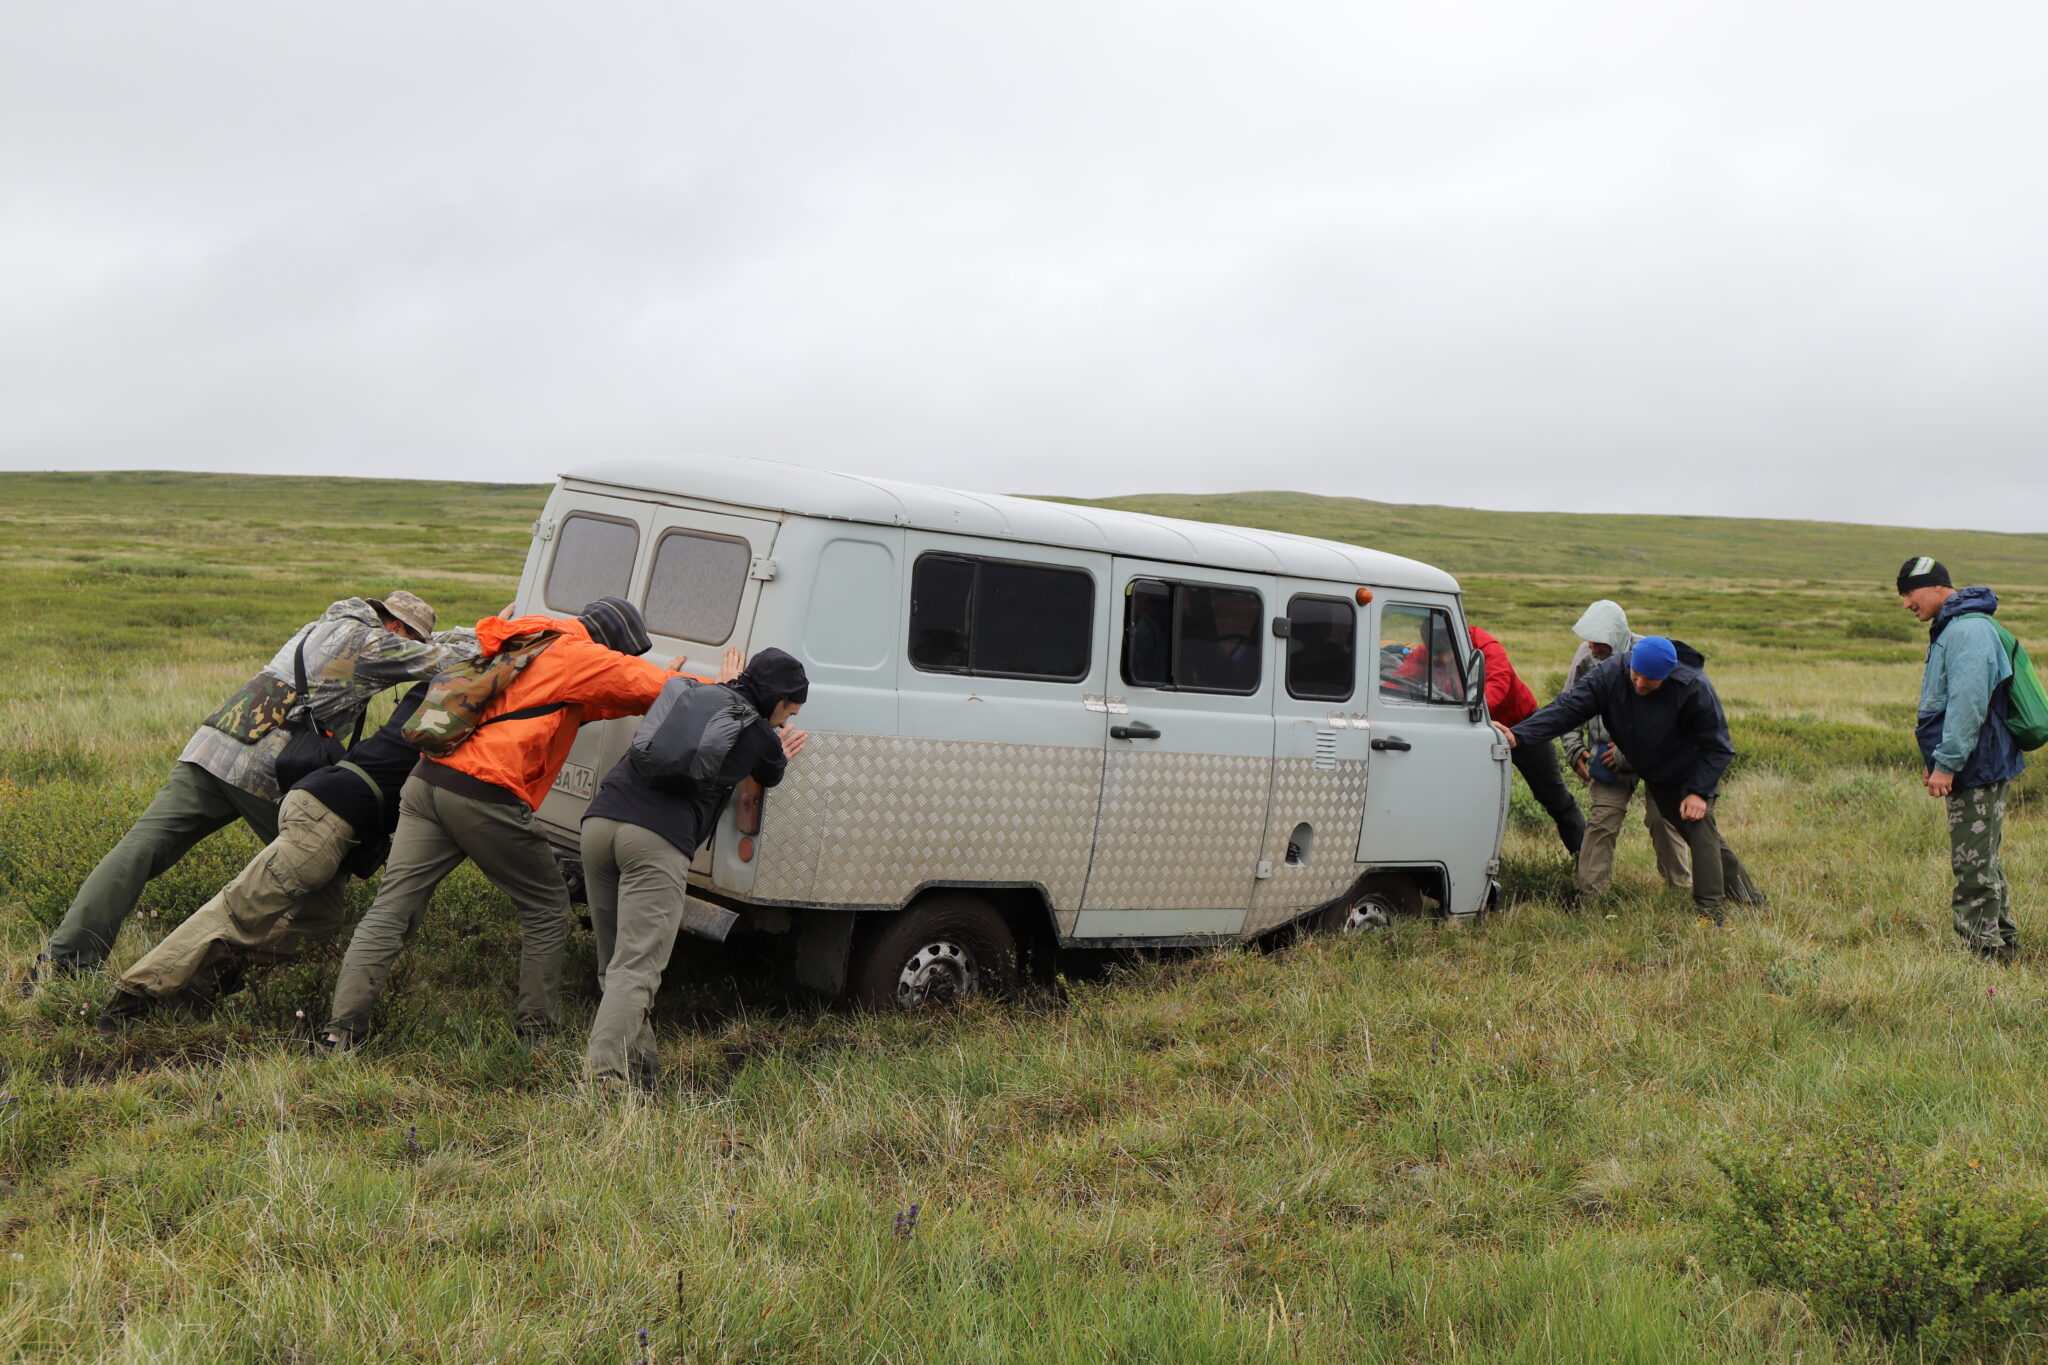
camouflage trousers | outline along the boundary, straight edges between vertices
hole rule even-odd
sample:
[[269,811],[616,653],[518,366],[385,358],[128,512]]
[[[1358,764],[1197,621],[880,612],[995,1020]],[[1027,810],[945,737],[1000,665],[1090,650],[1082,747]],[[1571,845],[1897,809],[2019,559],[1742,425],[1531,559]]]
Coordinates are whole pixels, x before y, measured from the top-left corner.
[[1945,799],[1948,820],[1955,885],[1952,903],[1954,929],[1969,947],[1980,950],[1999,950],[2017,943],[2017,930],[2009,917],[2010,899],[2001,859],[2002,830],[2010,782],[1999,782],[1983,786],[1953,789]]

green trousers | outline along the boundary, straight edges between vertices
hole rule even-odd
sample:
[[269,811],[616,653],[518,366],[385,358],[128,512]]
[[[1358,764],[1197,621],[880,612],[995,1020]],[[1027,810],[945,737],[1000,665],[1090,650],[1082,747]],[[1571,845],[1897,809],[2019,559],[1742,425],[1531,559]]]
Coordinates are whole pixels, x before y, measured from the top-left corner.
[[119,978],[116,989],[165,1001],[209,1003],[216,999],[219,974],[232,963],[269,963],[292,957],[307,943],[333,937],[343,926],[343,898],[347,878],[338,868],[357,841],[355,828],[309,793],[287,792],[279,811],[277,837],[211,900],[192,914]]
[[1951,842],[1952,868],[1955,879],[1952,903],[1954,929],[1969,947],[1983,951],[1999,951],[2017,944],[2017,930],[2009,916],[2011,895],[2001,864],[2002,831],[2010,782],[2000,782],[1983,786],[1953,789],[1945,800]]
[[512,900],[520,918],[522,942],[518,986],[518,1025],[522,1031],[548,1031],[558,1025],[561,972],[568,934],[569,896],[546,838],[533,827],[533,813],[523,805],[486,801],[437,787],[416,776],[408,779],[401,792],[400,815],[376,898],[356,927],[338,977],[327,1028],[360,1037],[367,1033],[371,1012],[401,952],[416,934],[437,885],[467,858]]
[[[241,818],[267,845],[278,835],[278,805],[225,783],[197,764],[177,762],[160,791],[120,842],[104,856],[82,885],[44,951],[46,956],[83,970],[99,967],[108,955],[123,922],[132,914],[147,884],[179,861],[199,841]],[[340,913],[339,887],[332,890],[335,913]]]
[[587,1071],[593,1076],[651,1082],[658,1073],[657,1046],[650,1013],[683,918],[690,856],[663,837],[640,826],[599,818],[585,820],[581,827],[581,848],[590,913],[596,942],[602,998],[593,1022],[586,1055]]

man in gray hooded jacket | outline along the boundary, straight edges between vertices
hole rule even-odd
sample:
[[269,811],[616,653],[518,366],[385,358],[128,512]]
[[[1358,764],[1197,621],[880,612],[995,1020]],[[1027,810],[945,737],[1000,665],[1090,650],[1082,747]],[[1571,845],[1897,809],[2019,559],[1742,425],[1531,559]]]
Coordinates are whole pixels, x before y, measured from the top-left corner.
[[[1610,882],[1618,837],[1640,779],[1611,739],[1603,720],[1598,716],[1562,737],[1567,761],[1589,788],[1586,834],[1578,856],[1576,889],[1581,898],[1601,895]],[[1624,609],[1612,600],[1593,601],[1572,628],[1583,642],[1571,660],[1563,690],[1568,691],[1613,654],[1626,654],[1641,637],[1631,632]],[[1659,873],[1668,887],[1685,890],[1691,886],[1686,840],[1663,817],[1655,801],[1644,800],[1645,821],[1656,855]]]

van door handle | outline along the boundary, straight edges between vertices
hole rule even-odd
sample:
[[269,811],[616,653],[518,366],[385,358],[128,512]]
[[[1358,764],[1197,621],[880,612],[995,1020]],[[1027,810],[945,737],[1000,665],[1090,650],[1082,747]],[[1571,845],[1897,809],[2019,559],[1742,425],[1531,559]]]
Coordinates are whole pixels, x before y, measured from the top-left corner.
[[1133,740],[1138,739],[1155,740],[1161,738],[1161,731],[1151,725],[1140,722],[1135,724],[1110,726],[1109,735],[1114,739]]
[[1409,752],[1412,748],[1410,742],[1398,737],[1388,737],[1384,738],[1375,738],[1370,741],[1370,749],[1377,751],[1386,751]]

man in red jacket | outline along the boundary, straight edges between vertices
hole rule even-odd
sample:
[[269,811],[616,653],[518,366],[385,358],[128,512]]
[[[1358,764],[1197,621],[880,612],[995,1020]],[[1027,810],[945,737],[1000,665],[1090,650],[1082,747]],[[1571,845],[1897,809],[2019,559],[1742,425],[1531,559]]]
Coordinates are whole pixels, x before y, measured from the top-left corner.
[[[1538,744],[1521,744],[1512,749],[1512,762],[1535,797],[1555,823],[1560,840],[1576,858],[1587,830],[1584,816],[1563,778],[1553,741]],[[1539,709],[1530,688],[1517,675],[1502,644],[1487,631],[1468,626],[1469,637],[1485,659],[1485,695],[1490,717],[1497,723],[1512,727]]]

